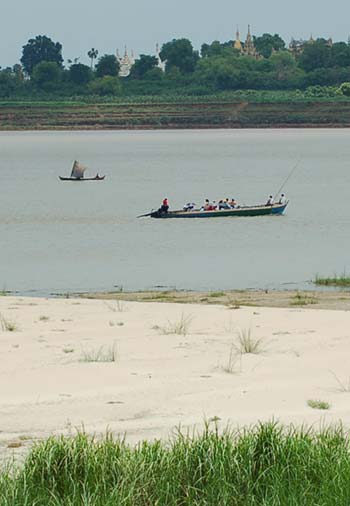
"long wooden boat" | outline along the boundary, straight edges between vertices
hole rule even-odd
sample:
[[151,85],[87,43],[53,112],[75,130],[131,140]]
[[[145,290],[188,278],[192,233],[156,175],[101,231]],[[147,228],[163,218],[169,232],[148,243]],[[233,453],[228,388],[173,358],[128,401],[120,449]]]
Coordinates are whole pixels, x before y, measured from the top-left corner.
[[169,211],[166,213],[159,211],[161,210],[153,211],[143,216],[149,216],[153,218],[165,219],[176,218],[207,218],[230,217],[243,217],[254,216],[277,215],[282,215],[288,204],[288,200],[285,204],[262,205],[248,206],[241,206],[236,208],[207,211],[199,210],[185,211],[181,210]]
[[105,176],[98,176],[97,174],[97,176],[89,178],[87,178],[65,177],[59,176],[59,179],[62,181],[97,181],[104,180],[105,178]]

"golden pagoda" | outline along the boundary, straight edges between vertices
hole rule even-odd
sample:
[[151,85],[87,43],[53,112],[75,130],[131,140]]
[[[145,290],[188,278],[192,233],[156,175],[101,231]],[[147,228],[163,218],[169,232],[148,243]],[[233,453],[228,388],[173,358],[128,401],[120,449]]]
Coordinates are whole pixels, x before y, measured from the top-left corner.
[[241,54],[243,52],[243,48],[242,44],[240,40],[240,35],[238,27],[237,26],[236,37],[236,38],[233,45],[234,49],[238,50]]

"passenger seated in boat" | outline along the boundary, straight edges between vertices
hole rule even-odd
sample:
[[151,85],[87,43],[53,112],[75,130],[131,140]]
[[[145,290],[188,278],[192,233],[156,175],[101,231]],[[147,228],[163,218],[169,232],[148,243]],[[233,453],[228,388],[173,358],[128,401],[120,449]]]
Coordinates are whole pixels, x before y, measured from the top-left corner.
[[281,194],[281,195],[278,203],[282,205],[285,205],[287,201],[287,200],[284,193]]
[[273,196],[271,195],[270,195],[265,205],[268,206],[273,206],[274,202]]
[[186,211],[190,211],[194,209],[195,207],[195,203],[192,203],[190,202],[188,203],[183,206],[183,210]]
[[[232,197],[231,201],[228,202],[228,203],[231,208],[235,208],[237,207],[237,203],[235,199],[233,198]],[[227,198],[226,200],[228,200]]]
[[218,208],[219,210],[230,209],[231,207],[228,202],[228,199],[224,200],[220,200],[218,206]]
[[162,204],[159,210],[162,213],[167,213],[169,209],[168,199],[166,198],[164,198],[162,202]]
[[217,206],[215,205],[215,201],[211,202],[210,203],[209,199],[205,199],[205,203],[201,208],[200,210],[203,211],[211,211],[216,210]]

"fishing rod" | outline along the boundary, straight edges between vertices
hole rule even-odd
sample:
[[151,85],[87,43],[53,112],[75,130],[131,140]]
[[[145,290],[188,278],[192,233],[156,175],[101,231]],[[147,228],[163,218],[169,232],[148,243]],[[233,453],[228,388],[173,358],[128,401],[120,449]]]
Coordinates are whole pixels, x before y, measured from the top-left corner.
[[274,200],[275,200],[282,190],[294,172],[299,165],[301,160],[299,159],[292,169],[291,171],[279,189],[276,193],[275,197],[274,195]]

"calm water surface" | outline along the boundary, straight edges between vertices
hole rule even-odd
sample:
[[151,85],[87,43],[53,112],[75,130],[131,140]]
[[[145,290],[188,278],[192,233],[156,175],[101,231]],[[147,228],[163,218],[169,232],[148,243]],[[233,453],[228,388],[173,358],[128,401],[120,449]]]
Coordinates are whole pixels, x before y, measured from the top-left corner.
[[[0,213],[0,288],[27,293],[46,293],[87,290],[108,290],[118,285],[128,290],[147,289],[158,286],[182,289],[279,288],[306,287],[315,274],[332,274],[350,270],[350,130],[196,130],[184,131],[95,132],[30,132],[0,133],[1,186]],[[137,219],[136,216],[157,207],[164,196],[168,196],[172,208],[179,208],[189,200],[201,204],[206,197],[216,199],[233,196],[242,204],[263,203],[269,194],[277,191],[299,158],[300,164],[285,188],[290,204],[284,217],[231,218],[200,220],[165,220]],[[105,182],[79,183],[60,182],[57,175],[68,175],[75,157],[90,168],[90,176],[97,172],[107,175]]]

